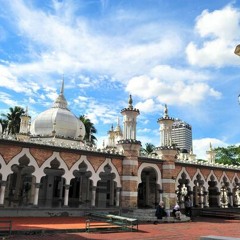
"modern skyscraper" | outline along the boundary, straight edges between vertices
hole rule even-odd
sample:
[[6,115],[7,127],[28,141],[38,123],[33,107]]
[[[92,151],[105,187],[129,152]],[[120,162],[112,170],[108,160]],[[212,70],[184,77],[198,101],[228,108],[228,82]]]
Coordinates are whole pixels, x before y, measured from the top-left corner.
[[175,120],[172,127],[172,142],[177,145],[178,148],[180,148],[180,150],[187,150],[187,151],[189,154],[192,148],[192,126],[187,123],[179,119],[175,119]]

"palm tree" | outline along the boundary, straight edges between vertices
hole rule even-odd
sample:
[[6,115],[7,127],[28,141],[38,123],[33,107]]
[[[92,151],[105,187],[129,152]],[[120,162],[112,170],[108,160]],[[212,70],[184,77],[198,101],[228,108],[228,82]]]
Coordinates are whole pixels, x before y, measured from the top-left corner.
[[14,134],[18,133],[20,129],[20,125],[21,119],[20,120],[21,115],[25,113],[24,109],[18,106],[13,107],[15,108],[10,107],[9,109],[9,113],[5,114],[0,114],[6,119],[3,119],[4,123],[7,123],[8,129],[8,133]]
[[1,119],[0,117],[0,123],[2,126],[2,132],[3,134],[8,125],[8,120],[6,119]]
[[94,125],[89,118],[88,119],[85,115],[81,115],[79,118],[83,123],[85,127],[86,131],[86,133],[84,139],[85,140],[90,143],[94,145],[96,144],[97,138],[92,134],[96,134],[97,132],[97,131]]
[[141,153],[148,155],[154,154],[155,145],[154,147],[154,145],[150,143],[146,143],[145,146],[145,148],[142,147],[140,151],[141,151]]

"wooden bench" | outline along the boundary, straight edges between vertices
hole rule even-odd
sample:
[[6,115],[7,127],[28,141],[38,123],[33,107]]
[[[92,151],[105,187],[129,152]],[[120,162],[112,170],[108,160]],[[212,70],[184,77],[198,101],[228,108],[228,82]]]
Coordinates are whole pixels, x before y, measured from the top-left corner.
[[[126,217],[115,215],[103,213],[89,213],[88,215],[91,219],[90,219],[86,220],[86,231],[88,232],[91,230],[89,229],[105,228],[109,228],[120,227],[122,231],[123,230],[129,230],[133,231],[135,226],[137,231],[138,231],[138,220],[136,219]],[[92,222],[91,220],[92,219],[97,219],[105,222],[105,225],[101,223]]]
[[1,237],[3,235],[11,235],[12,231],[12,221],[10,220],[1,220],[0,223],[0,233]]

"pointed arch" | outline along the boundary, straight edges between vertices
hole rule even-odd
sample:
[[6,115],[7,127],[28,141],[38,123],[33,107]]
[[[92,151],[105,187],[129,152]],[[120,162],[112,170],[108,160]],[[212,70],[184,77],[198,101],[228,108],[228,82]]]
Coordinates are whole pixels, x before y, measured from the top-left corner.
[[225,170],[222,174],[222,175],[219,182],[219,190],[221,187],[221,183],[222,183],[224,178],[226,178],[228,183],[231,184],[231,182],[229,178],[225,172]]
[[213,170],[212,169],[208,176],[206,182],[209,183],[207,182],[211,181],[211,177],[213,176],[217,183],[217,185],[218,189],[220,185],[218,184],[220,184],[218,179]]
[[192,183],[194,187],[194,180],[197,179],[197,176],[200,175],[202,180],[203,180],[204,183],[203,186],[205,189],[205,190],[208,189],[208,180],[207,182],[203,175],[201,171],[199,170],[201,169],[197,169],[197,170],[192,179]]
[[21,152],[14,157],[8,164],[8,165],[4,166],[6,167],[6,171],[2,171],[6,174],[4,174],[4,178],[8,176],[11,171],[11,167],[16,164],[17,166],[19,163],[19,159],[24,156],[27,156],[25,157],[29,158],[31,165],[28,166],[32,166],[36,169],[35,170],[32,174],[33,175],[36,177],[38,169],[39,169],[39,167],[35,159],[31,154],[29,150],[29,148],[23,148]]
[[95,179],[93,181],[93,186],[96,186],[98,181],[100,180],[100,179],[99,175],[101,174],[99,173],[104,171],[104,168],[108,163],[111,168],[112,172],[114,173],[116,177],[115,178],[116,184],[117,182],[117,187],[121,188],[121,182],[119,174],[116,168],[112,163],[110,158],[106,158],[106,159],[101,165],[98,170],[97,170]]
[[59,164],[60,162],[59,168],[61,168],[65,171],[62,177],[66,179],[66,184],[70,184],[70,180],[74,177],[71,171],[70,172],[66,164],[62,158],[61,157],[59,152],[53,152],[52,156],[49,157],[42,165],[39,169],[38,175],[36,180],[38,181],[36,182],[40,182],[41,177],[45,175],[44,170],[44,169],[48,167],[51,168],[51,162],[55,159],[59,161]]
[[92,176],[88,178],[94,182],[96,182],[100,179],[96,174],[94,169],[90,162],[88,160],[86,156],[84,155],[82,155],[79,160],[75,163],[74,164],[71,168],[70,170],[72,174],[73,178],[74,177],[73,172],[78,169],[78,167],[81,163],[85,163],[87,166],[87,170],[91,172],[92,174]]
[[139,185],[142,181],[141,178],[141,174],[144,168],[149,167],[153,168],[156,172],[157,173],[156,176],[157,174],[156,183],[159,184],[162,188],[162,179],[160,170],[156,164],[148,163],[142,163],[138,169],[138,183]]
[[176,179],[175,184],[175,189],[179,188],[178,187],[178,184],[179,178],[180,180],[183,173],[185,174],[187,179],[189,179],[189,186],[192,190],[193,186],[193,181],[192,183],[191,178],[188,173],[185,167],[183,167],[181,171],[179,173]]

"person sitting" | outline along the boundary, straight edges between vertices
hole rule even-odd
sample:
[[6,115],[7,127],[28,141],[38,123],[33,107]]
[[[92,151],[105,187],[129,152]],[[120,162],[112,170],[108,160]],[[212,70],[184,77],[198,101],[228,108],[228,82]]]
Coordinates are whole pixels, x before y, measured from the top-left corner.
[[156,209],[156,211],[155,216],[158,218],[156,219],[161,219],[167,215],[165,210],[164,203],[163,201],[160,201]]
[[180,220],[181,218],[180,205],[179,207],[178,203],[176,203],[173,209],[173,215],[176,219]]

